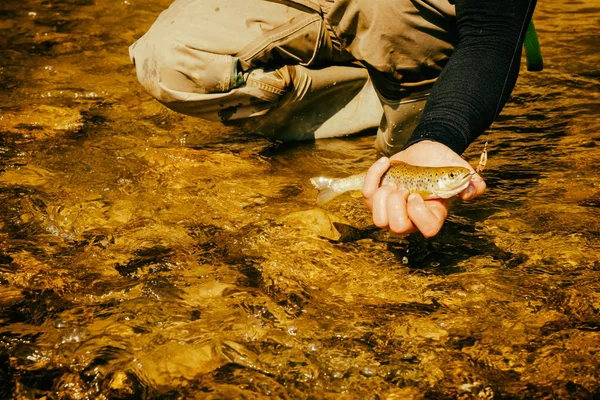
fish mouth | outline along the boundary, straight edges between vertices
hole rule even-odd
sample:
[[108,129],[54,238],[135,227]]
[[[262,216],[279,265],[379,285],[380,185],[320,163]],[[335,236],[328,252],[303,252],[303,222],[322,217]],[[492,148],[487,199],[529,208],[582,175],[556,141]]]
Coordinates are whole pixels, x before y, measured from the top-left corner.
[[461,178],[459,182],[460,182],[456,190],[459,191],[456,193],[460,193],[461,192],[469,186],[471,178],[474,174],[475,173],[470,173],[466,174]]
[[461,186],[465,185],[464,187],[465,189],[468,185],[470,181],[472,176],[476,174],[476,172],[472,172],[474,173],[469,173],[464,175],[461,180]]
[[468,187],[470,182],[471,176],[474,174],[469,173],[465,173],[460,176],[461,177],[455,178],[452,182],[448,182],[443,189],[436,194],[441,198],[447,198],[452,197],[460,193]]

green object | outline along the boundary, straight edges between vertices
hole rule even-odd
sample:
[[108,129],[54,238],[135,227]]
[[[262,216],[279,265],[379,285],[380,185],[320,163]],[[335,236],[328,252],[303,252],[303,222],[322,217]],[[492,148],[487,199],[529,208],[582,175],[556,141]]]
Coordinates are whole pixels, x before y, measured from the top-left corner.
[[524,45],[526,58],[527,70],[530,71],[539,71],[543,70],[543,60],[542,56],[539,42],[536,31],[534,25],[533,20],[531,20],[526,33],[524,40]]

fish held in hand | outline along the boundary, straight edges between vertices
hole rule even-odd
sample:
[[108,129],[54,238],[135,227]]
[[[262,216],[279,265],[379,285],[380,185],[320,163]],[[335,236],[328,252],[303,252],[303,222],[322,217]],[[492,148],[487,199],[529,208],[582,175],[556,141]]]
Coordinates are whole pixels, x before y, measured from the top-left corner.
[[[430,167],[416,166],[399,161],[391,161],[390,166],[381,179],[381,185],[390,185],[399,189],[403,188],[412,193],[417,193],[424,199],[446,199],[458,194],[468,187],[472,173],[469,169],[460,166]],[[344,193],[351,191],[360,191],[364,184],[366,173],[362,173],[343,178],[335,178],[317,177],[311,178],[311,182],[319,192],[317,198],[317,204],[321,205]]]

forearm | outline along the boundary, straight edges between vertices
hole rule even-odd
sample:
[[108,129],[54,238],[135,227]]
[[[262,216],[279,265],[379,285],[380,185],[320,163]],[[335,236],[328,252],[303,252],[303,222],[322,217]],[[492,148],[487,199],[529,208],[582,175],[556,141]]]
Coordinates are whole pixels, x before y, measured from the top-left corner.
[[433,88],[420,122],[405,147],[422,140],[433,140],[443,143],[460,155],[471,143],[489,127],[501,110],[512,92],[519,72],[522,44],[526,30],[535,6],[536,0],[456,0],[457,24],[457,42],[453,54]]

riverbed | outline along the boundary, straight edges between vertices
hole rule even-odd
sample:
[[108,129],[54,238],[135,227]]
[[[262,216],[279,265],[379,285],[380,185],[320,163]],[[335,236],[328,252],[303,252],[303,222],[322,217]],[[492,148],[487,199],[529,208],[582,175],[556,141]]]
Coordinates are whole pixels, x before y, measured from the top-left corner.
[[296,144],[275,143],[254,134],[173,113],[149,97],[138,82],[126,48],[145,32],[169,1],[3,0],[0,10],[0,388],[1,398],[111,399],[116,398],[287,399],[599,398],[600,390],[600,63],[598,48],[600,8],[595,0],[539,2],[534,16],[546,67],[539,73],[522,70],[514,94],[497,121],[463,156],[476,165],[484,142],[488,141],[487,193],[471,202],[452,201],[449,217],[439,235],[426,241],[420,235],[400,236],[375,228],[361,198],[345,195],[320,209],[309,179],[317,175],[342,176],[364,170],[378,158],[371,135]]

